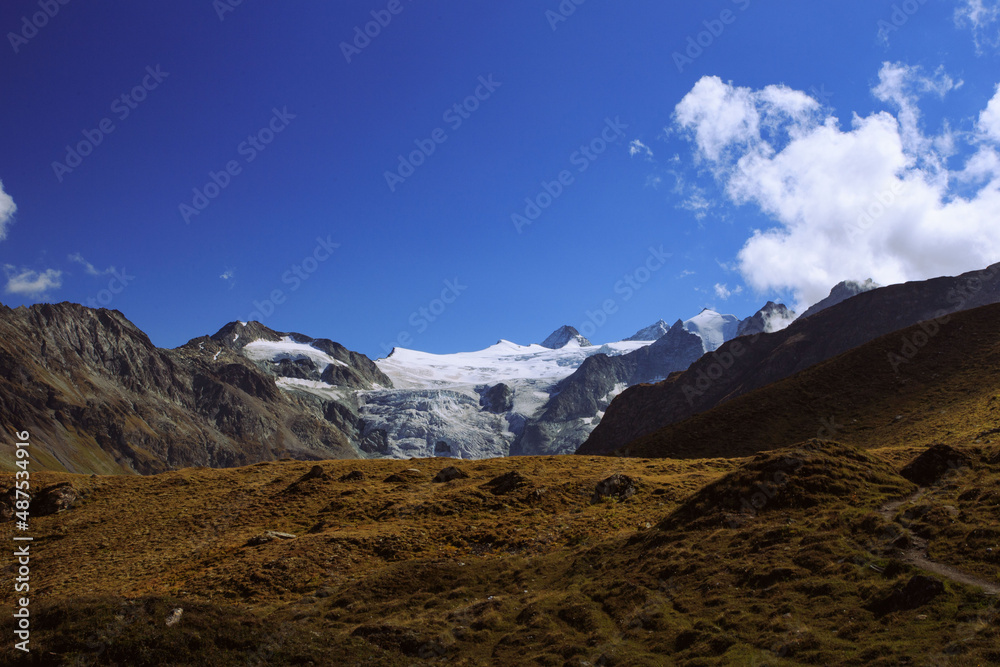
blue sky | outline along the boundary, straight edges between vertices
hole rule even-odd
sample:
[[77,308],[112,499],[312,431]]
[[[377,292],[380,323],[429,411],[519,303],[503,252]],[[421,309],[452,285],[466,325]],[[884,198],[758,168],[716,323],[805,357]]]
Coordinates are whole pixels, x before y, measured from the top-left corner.
[[564,322],[583,329],[597,342],[620,339],[659,319],[688,318],[707,306],[746,317],[771,298],[802,307],[845,277],[893,282],[976,268],[1000,259],[1000,160],[998,4],[995,0],[812,3],[717,0],[710,2],[429,2],[418,0],[263,3],[197,0],[151,3],[14,1],[0,8],[0,182],[0,260],[6,305],[65,300],[119,309],[161,346],[174,347],[236,319],[258,318],[272,328],[328,337],[376,358],[396,344],[433,352],[479,349],[501,338],[535,343]]

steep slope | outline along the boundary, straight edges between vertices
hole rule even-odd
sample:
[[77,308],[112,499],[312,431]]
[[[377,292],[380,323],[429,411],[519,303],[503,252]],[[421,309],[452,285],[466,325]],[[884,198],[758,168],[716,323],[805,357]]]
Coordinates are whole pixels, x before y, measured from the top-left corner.
[[[39,444],[33,450],[39,467],[80,472],[150,473],[192,465],[224,467],[283,457],[309,459],[359,456],[346,434],[323,415],[328,402],[300,394],[279,391],[274,375],[240,353],[249,339],[281,340],[282,336],[255,323],[230,325],[216,336],[197,339],[176,350],[156,349],[147,336],[118,312],[64,303],[0,309],[0,419],[12,429],[32,431]],[[12,444],[6,440],[0,447],[7,454]],[[378,371],[372,367],[358,373]]]
[[632,441],[731,399],[791,375],[879,337],[926,320],[945,318],[957,312],[1000,301],[1000,263],[981,271],[924,281],[901,284],[864,292],[806,318],[799,318],[784,330],[735,339],[697,361],[684,373],[654,385],[643,385],[630,388],[613,401],[601,422],[577,452],[581,454],[607,454],[623,447]]
[[828,308],[836,305],[852,297],[865,292],[882,287],[870,278],[864,281],[843,281],[832,288],[831,293],[825,298],[808,308],[801,316],[803,318],[809,317]]
[[627,456],[682,458],[739,457],[817,437],[835,438],[842,443],[862,448],[890,446],[930,446],[936,443],[958,446],[973,442],[996,440],[1000,429],[1000,344],[1000,303],[954,314],[933,336],[934,324],[926,323],[889,334],[794,375],[725,402],[712,409],[667,426],[626,445],[616,453]]

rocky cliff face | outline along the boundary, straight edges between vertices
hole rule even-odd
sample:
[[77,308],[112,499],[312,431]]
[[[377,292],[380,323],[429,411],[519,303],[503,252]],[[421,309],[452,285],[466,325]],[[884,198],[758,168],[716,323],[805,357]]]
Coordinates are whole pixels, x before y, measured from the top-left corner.
[[[579,454],[606,454],[626,446],[635,439],[709,409],[727,400],[782,379],[879,337],[922,322],[947,317],[953,313],[1000,301],[1000,263],[982,271],[864,291],[793,323],[785,329],[774,333],[760,333],[731,340],[716,351],[702,357],[683,373],[656,384],[635,386],[620,394],[611,404],[601,422],[578,450]],[[906,343],[900,341],[902,355]]]
[[[279,341],[283,336],[256,323],[229,325],[214,336],[197,339],[175,350],[156,349],[147,336],[118,312],[64,303],[0,310],[0,420],[14,428],[31,431],[36,455],[45,467],[80,472],[121,472],[154,473],[173,468],[200,466],[227,467],[283,457],[306,459],[349,458],[359,456],[342,424],[327,418],[328,402],[307,395],[280,391],[275,381],[282,369],[253,362],[241,353],[252,340]],[[346,370],[339,371],[350,382],[363,388],[378,380],[389,382],[372,363],[331,343],[328,347],[334,356],[345,359]]]
[[679,320],[661,337],[652,344],[623,355],[613,356],[598,354],[587,358],[574,373],[560,382],[554,394],[538,417],[529,420],[518,440],[512,445],[511,453],[521,455],[570,453],[588,437],[614,398],[628,387],[640,383],[662,380],[674,372],[684,370],[704,353],[704,342],[701,337],[686,330]]

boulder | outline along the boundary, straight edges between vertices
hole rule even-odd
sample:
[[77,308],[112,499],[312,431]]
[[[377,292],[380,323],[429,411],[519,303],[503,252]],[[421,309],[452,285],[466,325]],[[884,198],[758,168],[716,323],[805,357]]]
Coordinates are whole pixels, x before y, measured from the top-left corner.
[[364,481],[366,478],[365,474],[361,471],[357,470],[354,470],[340,477],[339,480],[341,482],[349,482]]
[[619,500],[624,500],[630,498],[637,492],[636,481],[632,478],[625,475],[616,473],[601,481],[597,484],[591,500],[592,503],[596,503],[605,498],[613,498]]
[[900,473],[903,477],[919,486],[929,486],[935,484],[951,470],[956,470],[969,465],[970,461],[966,455],[946,445],[938,444],[931,447],[917,457],[903,468]]
[[453,466],[449,466],[441,470],[431,481],[435,483],[445,483],[457,479],[461,479],[470,477],[467,473]]
[[495,478],[486,483],[484,486],[490,489],[494,495],[503,495],[514,491],[528,484],[528,479],[516,471],[511,471]]
[[30,512],[33,517],[52,515],[72,508],[79,499],[79,493],[67,482],[65,482],[44,488],[33,497],[30,507]]

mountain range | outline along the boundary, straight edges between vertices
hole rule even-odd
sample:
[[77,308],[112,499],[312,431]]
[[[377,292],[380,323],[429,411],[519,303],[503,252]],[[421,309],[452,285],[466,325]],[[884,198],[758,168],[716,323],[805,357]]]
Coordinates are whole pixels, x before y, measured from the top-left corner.
[[40,434],[39,463],[47,468],[77,472],[149,474],[192,465],[226,467],[279,458],[310,460],[337,458],[446,456],[456,458],[481,458],[534,453],[571,453],[585,440],[613,398],[629,385],[663,379],[745,329],[767,327],[766,318],[792,315],[774,303],[744,321],[708,310],[668,328],[662,320],[624,341],[595,346],[571,326],[560,327],[540,344],[520,345],[505,340],[477,352],[435,355],[396,347],[387,358],[373,361],[330,340],[289,332],[276,332],[257,322],[230,322],[213,335],[198,337],[175,349],[160,349],[120,312],[63,303],[0,309],[0,368],[0,414],[7,424],[28,424]]
[[47,304],[0,311],[0,368],[0,415],[8,424],[30,424],[40,435],[39,465],[64,471],[152,473],[187,466],[227,467],[274,459],[387,458],[443,457],[477,459],[514,455],[611,454],[631,442],[901,328],[947,313],[998,301],[996,266],[979,273],[881,288],[869,281],[842,283],[802,318],[772,301],[745,319],[708,310],[669,326],[662,319],[622,341],[594,345],[571,326],[561,326],[539,344],[523,345],[503,340],[480,351],[439,355],[398,348],[375,362],[328,339],[272,330],[257,322],[234,322],[174,349],[159,349],[120,312],[68,304]]

